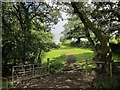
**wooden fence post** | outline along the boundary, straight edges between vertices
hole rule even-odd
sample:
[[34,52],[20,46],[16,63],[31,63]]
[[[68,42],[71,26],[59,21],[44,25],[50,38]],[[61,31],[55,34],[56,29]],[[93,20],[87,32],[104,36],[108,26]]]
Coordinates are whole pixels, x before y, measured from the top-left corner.
[[110,62],[110,76],[112,79],[112,62]]
[[28,66],[30,66],[29,70],[30,68],[30,75],[31,73],[31,64]]
[[33,78],[35,78],[35,74],[34,63],[33,66]]
[[86,76],[88,76],[88,68],[87,64],[88,66],[87,60],[85,60],[86,62],[85,68],[86,70]]
[[14,65],[12,68],[12,84],[14,81]]
[[47,58],[47,71],[50,72],[50,58]]

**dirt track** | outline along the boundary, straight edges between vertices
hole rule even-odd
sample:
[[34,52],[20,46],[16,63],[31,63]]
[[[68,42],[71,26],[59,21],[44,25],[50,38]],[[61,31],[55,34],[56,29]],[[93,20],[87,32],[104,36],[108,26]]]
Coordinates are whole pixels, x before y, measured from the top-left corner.
[[79,69],[79,68],[75,63],[74,56],[70,54],[66,56],[68,56],[68,59],[65,65],[64,64],[64,68],[61,72],[54,74],[50,74],[49,76],[41,77],[36,79],[32,79],[28,81],[24,81],[23,83],[16,86],[16,87],[20,88],[18,87],[27,88],[83,88],[81,89],[90,88],[92,84],[93,83],[91,83],[95,76],[94,72],[92,75],[86,76],[84,71]]

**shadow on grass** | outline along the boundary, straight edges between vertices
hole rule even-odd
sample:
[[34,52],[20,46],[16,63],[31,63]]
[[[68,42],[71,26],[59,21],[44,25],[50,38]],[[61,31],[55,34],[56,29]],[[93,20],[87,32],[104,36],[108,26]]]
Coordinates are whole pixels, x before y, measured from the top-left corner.
[[76,62],[76,64],[80,67],[78,68],[85,69],[87,69],[85,68],[89,69],[97,67],[96,66],[94,63],[93,58],[92,60],[93,56],[93,53],[85,53],[81,54],[74,54],[74,55]]
[[76,60],[76,61],[85,60],[91,60],[93,57],[93,53],[88,52],[88,53],[77,54],[73,54]]
[[64,45],[63,47],[62,45],[60,49],[71,49],[76,47],[72,47],[70,46]]
[[67,56],[66,55],[62,55],[59,57],[53,58],[53,59],[50,63],[51,73],[55,73],[61,71],[63,69],[64,65],[64,64],[67,60]]
[[93,50],[90,48],[79,47],[75,47],[68,45],[60,45],[62,46],[58,49],[75,49],[76,48],[80,49],[84,49],[87,50],[85,49]]
[[[55,73],[61,71],[64,67],[65,61],[66,63],[68,59],[67,55],[62,55],[59,57],[57,57],[53,59],[50,63],[51,73]],[[72,54],[74,57],[75,61],[80,62],[82,62],[84,60],[89,60],[93,61],[91,60],[93,56],[93,53],[84,53],[82,54]]]

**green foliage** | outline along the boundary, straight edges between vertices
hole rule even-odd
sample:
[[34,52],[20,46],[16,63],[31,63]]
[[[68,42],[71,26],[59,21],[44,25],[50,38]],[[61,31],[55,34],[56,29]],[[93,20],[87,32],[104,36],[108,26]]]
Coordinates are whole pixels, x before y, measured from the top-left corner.
[[87,41],[80,41],[80,43],[77,43],[73,41],[72,43],[71,41],[71,46],[76,47],[86,48],[90,48],[90,43]]
[[60,37],[60,41],[63,45],[66,40],[67,39],[66,36],[62,36]]
[[3,81],[2,84],[2,89],[6,89],[13,88],[14,87],[11,82],[7,81]]
[[54,73],[58,72],[63,69],[64,64],[67,59],[66,55],[62,55],[59,57],[57,57],[52,60],[50,65],[50,69],[51,73]]
[[116,44],[120,42],[114,38],[116,37],[111,37],[109,41],[111,42],[109,43],[113,43]]
[[73,38],[78,40],[76,42],[80,43],[78,42],[80,42],[80,38],[85,37],[84,28],[84,27],[81,21],[77,16],[75,16],[71,17],[68,21],[69,22],[64,25],[64,27],[65,29],[63,33],[67,38],[68,39],[72,39]]
[[102,76],[95,82],[94,87],[97,89],[108,89],[117,90],[115,89],[119,88],[120,85],[116,77],[114,75],[112,78],[108,76]]
[[64,46],[68,46],[68,47],[72,45],[70,45],[71,41],[72,40],[65,40],[67,41],[63,41],[65,42],[61,44]]
[[33,47],[35,50],[40,48],[41,49],[45,51],[49,51],[49,49],[50,49],[52,44],[53,44],[52,34],[50,32],[38,31],[32,30],[32,32],[31,32],[34,37],[33,39],[33,43],[32,41],[34,47]]
[[116,54],[113,54],[112,60],[115,62],[120,62],[120,55]]
[[112,52],[120,56],[120,43],[114,44],[116,43],[110,43],[110,45]]
[[[40,59],[42,55],[42,53],[47,52],[52,48],[54,43],[52,34],[50,32],[50,27],[49,29],[50,24],[58,21],[59,13],[59,11],[54,7],[50,6],[44,2],[35,3],[35,2],[13,2],[2,2],[2,26],[3,34],[2,47],[3,53],[2,51],[3,59],[3,64],[8,64],[9,62],[13,62],[13,59],[17,65],[16,61],[18,61],[22,60],[24,64],[26,60],[27,61],[31,61],[31,59]],[[54,15],[52,15],[52,12],[54,12]]]
[[59,49],[61,47],[60,44],[56,44],[54,47],[55,49]]
[[93,20],[97,25],[98,27],[102,28],[102,30],[106,33],[108,38],[110,39],[114,37],[115,37],[115,38],[118,42],[120,37],[120,33],[119,31],[120,27],[118,27],[119,25],[119,19],[120,21],[119,14],[119,1],[117,2],[96,2],[92,3],[94,4],[94,7],[93,7],[89,5],[88,6],[88,10],[89,8],[91,8],[91,9],[89,12],[89,16],[90,14]]

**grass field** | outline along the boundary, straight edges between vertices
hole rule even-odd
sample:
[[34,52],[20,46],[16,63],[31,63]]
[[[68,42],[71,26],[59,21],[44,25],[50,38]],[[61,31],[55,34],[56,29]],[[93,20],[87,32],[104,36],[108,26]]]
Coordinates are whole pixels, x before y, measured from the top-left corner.
[[[93,62],[92,57],[93,59],[93,51],[91,49],[83,48],[72,47],[70,46],[71,40],[70,42],[69,40],[65,42],[64,45],[60,45],[62,46],[58,49],[51,50],[50,52],[46,53],[46,54],[43,59],[43,63],[45,63],[47,60],[48,57],[52,63],[53,69],[55,66],[55,70],[59,70],[62,69],[62,68],[64,64],[67,60],[67,56],[65,55],[70,54],[72,54],[73,55],[75,59],[77,64],[81,66],[81,65],[85,66],[86,61],[86,59],[88,63],[92,63]],[[120,57],[117,55],[113,54],[112,59],[113,60],[118,62],[119,61],[120,63]],[[94,64],[90,64],[91,66],[92,67],[96,66]]]
[[[61,46],[61,48],[60,49],[52,50],[46,54],[43,60],[45,63],[48,57],[49,58],[51,59],[49,60],[54,60],[54,59],[59,57],[62,56],[66,55],[67,54],[74,54],[75,56],[80,58],[81,59],[89,59],[93,57],[93,51],[89,49],[79,48],[72,47],[68,46]],[[62,57],[62,59],[63,59],[63,58]]]
[[93,51],[89,49],[82,48],[78,48],[67,46],[63,46],[62,44],[61,48],[55,50],[51,50],[51,51],[47,53],[43,59],[43,63],[44,63],[48,60],[46,59],[49,58],[51,63],[51,66],[53,70],[52,69],[53,72],[58,71],[62,69],[64,64],[67,60],[67,56],[65,55],[70,54],[72,54],[75,58],[75,59],[79,65],[80,62],[83,62],[83,60],[91,59],[93,56]]

